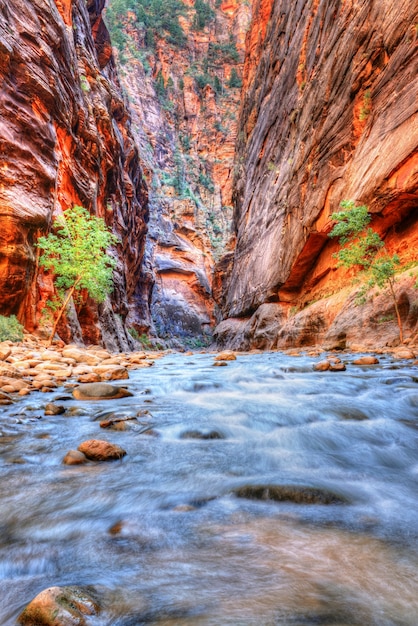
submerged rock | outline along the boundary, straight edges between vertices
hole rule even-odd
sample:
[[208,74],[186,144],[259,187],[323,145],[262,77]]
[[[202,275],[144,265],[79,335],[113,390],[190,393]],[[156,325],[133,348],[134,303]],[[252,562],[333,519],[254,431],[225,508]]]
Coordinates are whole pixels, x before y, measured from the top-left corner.
[[84,442],[79,445],[78,450],[84,454],[89,459],[95,461],[110,461],[119,459],[126,455],[126,451],[116,444],[101,440],[92,439]]
[[136,416],[125,416],[119,417],[113,416],[105,419],[100,422],[100,428],[107,429],[123,431],[132,428],[133,424],[138,423]]
[[280,502],[285,501],[301,504],[337,504],[348,503],[344,498],[330,491],[311,487],[286,485],[247,485],[234,490],[236,497],[251,499],[267,501],[271,500]]
[[115,386],[105,383],[85,383],[87,384],[82,384],[73,390],[73,395],[76,399],[81,400],[115,399],[132,396],[132,393],[121,387]]
[[196,439],[207,440],[222,439],[226,438],[222,434],[217,431],[202,432],[195,430],[186,431],[180,435],[180,439]]
[[100,608],[96,600],[92,597],[91,592],[74,586],[67,586],[65,587],[52,587],[44,590],[35,597],[18,617],[18,624],[25,626],[86,626],[85,616],[94,616],[99,613]]
[[83,453],[78,450],[70,450],[66,455],[63,460],[63,463],[67,465],[78,465],[83,464],[87,462],[87,457]]
[[45,406],[45,410],[44,415],[49,416],[59,415],[65,413],[65,407],[61,405],[58,405],[54,403],[49,403]]

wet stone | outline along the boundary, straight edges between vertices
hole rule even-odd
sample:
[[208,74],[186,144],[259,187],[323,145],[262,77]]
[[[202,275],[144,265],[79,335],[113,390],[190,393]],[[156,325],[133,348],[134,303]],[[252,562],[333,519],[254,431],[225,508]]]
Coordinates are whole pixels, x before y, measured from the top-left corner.
[[60,415],[64,413],[65,413],[65,407],[61,405],[58,405],[54,403],[49,403],[45,406],[45,410],[44,414],[49,416]]
[[63,463],[67,465],[78,465],[83,464],[87,462],[87,457],[81,452],[77,450],[70,450],[66,455],[63,460]]
[[85,384],[82,384],[75,388],[73,392],[74,397],[79,400],[109,400],[132,396],[133,394],[128,391],[124,388],[104,383],[89,383]]
[[70,586],[64,587],[53,587],[46,589],[37,595],[24,610],[18,618],[18,623],[22,626],[86,626],[85,616],[96,616],[101,611],[97,601],[93,596],[91,590]]
[[109,461],[121,459],[122,457],[126,455],[126,451],[116,444],[101,440],[92,439],[84,442],[79,445],[78,450],[84,454],[89,459],[93,461]]
[[325,371],[329,370],[331,365],[329,361],[321,361],[315,364],[313,369],[316,371]]
[[14,403],[12,402],[14,402],[12,398],[8,393],[4,391],[0,391],[0,405],[9,405]]
[[126,430],[130,428],[134,423],[138,423],[136,417],[127,416],[125,417],[112,417],[105,419],[100,422],[100,427],[104,429],[119,430]]
[[222,366],[227,366],[228,364],[227,362],[223,361],[215,361],[213,364],[213,366],[224,367]]
[[182,439],[195,439],[206,440],[225,439],[224,435],[216,431],[203,432],[195,430],[190,430],[182,433],[180,437]]
[[341,371],[345,371],[346,369],[346,367],[344,363],[339,363],[339,362],[337,363],[331,363],[330,366],[330,371],[334,372]]
[[376,357],[372,356],[363,356],[353,361],[353,365],[359,365],[363,366],[374,365],[379,363],[379,361]]
[[348,503],[345,499],[330,491],[310,487],[285,485],[247,485],[234,490],[236,496],[242,498],[266,501],[286,502],[291,502],[299,504],[337,504]]
[[215,357],[215,361],[229,361],[236,360],[236,356],[234,352],[230,351],[224,351],[220,353]]

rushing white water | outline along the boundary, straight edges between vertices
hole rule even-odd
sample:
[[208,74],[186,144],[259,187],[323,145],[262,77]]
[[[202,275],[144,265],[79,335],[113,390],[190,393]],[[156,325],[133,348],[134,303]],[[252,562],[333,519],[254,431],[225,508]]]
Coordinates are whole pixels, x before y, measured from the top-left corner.
[[[167,355],[151,368],[133,371],[127,385],[134,397],[104,402],[82,402],[71,399],[58,400],[68,408],[64,415],[44,416],[43,405],[64,393],[31,395],[10,407],[3,407],[0,419],[0,625],[12,626],[23,607],[41,590],[54,585],[93,585],[101,599],[102,613],[87,623],[96,626],[137,626],[141,624],[215,626],[290,625],[417,626],[418,613],[418,368],[382,357],[380,365],[366,368],[349,364],[346,372],[313,372],[313,357],[294,358],[278,353],[241,355],[226,367],[212,367],[213,355]],[[238,490],[262,485],[310,488],[335,495],[342,503],[320,504],[240,498]],[[67,451],[89,438],[105,439],[121,445],[128,453],[121,461],[70,467],[61,462]],[[142,409],[150,410],[132,430],[121,432],[100,429],[99,421],[104,414],[135,415]],[[151,426],[158,438],[142,432]]]

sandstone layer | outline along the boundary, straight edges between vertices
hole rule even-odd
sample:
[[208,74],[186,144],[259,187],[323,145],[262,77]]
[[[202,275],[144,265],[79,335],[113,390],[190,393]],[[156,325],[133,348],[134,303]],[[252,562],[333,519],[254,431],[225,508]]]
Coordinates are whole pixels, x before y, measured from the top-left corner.
[[175,3],[182,11],[178,19],[181,36],[175,41],[169,32],[158,31],[150,44],[151,25],[146,28],[133,10],[119,8],[125,4],[110,0],[106,16],[114,41],[124,40],[124,45],[118,45],[118,57],[121,79],[129,97],[135,137],[140,148],[141,160],[149,185],[150,217],[146,254],[143,268],[144,298],[149,304],[149,310],[143,309],[143,325],[136,327],[139,333],[147,331],[166,340],[169,345],[200,345],[208,340],[215,318],[212,290],[213,258],[221,255],[229,238],[232,215],[232,189],[234,154],[246,32],[250,17],[250,5],[234,0],[207,3],[209,12],[204,24],[196,25],[197,13],[195,1]]
[[[337,267],[333,256],[338,244],[327,237],[331,228],[330,215],[339,208],[342,199],[367,204],[373,215],[372,225],[384,239],[389,252],[397,252],[405,265],[416,263],[418,236],[418,101],[417,2],[408,0],[398,7],[388,0],[376,3],[365,0],[317,0],[289,2],[282,0],[256,0],[253,21],[247,40],[247,50],[236,159],[234,226],[237,240],[234,253],[222,262],[218,279],[218,296],[225,318],[234,318],[233,324],[245,323],[272,302],[277,309],[276,332],[292,307],[299,311],[314,301],[330,296],[350,284],[353,274]],[[406,286],[398,291],[405,322],[410,323],[416,297],[412,288]],[[299,334],[293,329],[290,335],[297,344],[314,342],[319,333],[309,333],[301,327]],[[332,322],[324,320],[324,333]],[[335,304],[333,321],[341,304]]]
[[42,321],[42,309],[53,291],[52,278],[39,270],[38,255],[34,246],[39,235],[48,232],[54,215],[77,203],[103,218],[119,237],[119,243],[112,252],[118,260],[114,291],[110,299],[98,307],[86,297],[59,330],[63,338],[82,338],[89,343],[103,342],[111,349],[127,347],[131,341],[123,323],[129,314],[128,323],[133,324],[141,304],[140,266],[143,254],[147,214],[147,189],[142,177],[138,154],[129,129],[130,123],[115,69],[109,35],[101,16],[105,0],[16,0],[12,3],[0,0],[0,77],[2,84],[0,99],[0,269],[1,315],[17,314],[29,330],[35,330]]

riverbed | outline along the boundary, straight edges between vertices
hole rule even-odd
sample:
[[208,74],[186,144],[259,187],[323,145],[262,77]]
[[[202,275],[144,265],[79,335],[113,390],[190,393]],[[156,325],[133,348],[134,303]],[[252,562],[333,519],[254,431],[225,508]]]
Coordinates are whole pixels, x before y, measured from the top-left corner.
[[[418,367],[383,354],[378,365],[369,367],[353,366],[354,354],[340,357],[348,364],[346,372],[312,371],[319,358],[272,353],[240,355],[225,367],[213,367],[213,354],[169,354],[149,368],[132,371],[125,385],[134,395],[120,400],[84,402],[74,400],[67,390],[33,394],[0,410],[0,625],[12,626],[27,603],[46,587],[69,585],[93,587],[102,607],[100,615],[87,622],[93,626],[138,626],[142,624],[198,626],[274,626],[417,626],[418,614]],[[128,454],[120,461],[72,466],[62,464],[65,454],[86,439],[105,439],[123,447]],[[137,418],[128,431],[100,429],[100,420],[113,415]],[[44,405],[53,400],[67,408],[63,415],[44,416]]]

